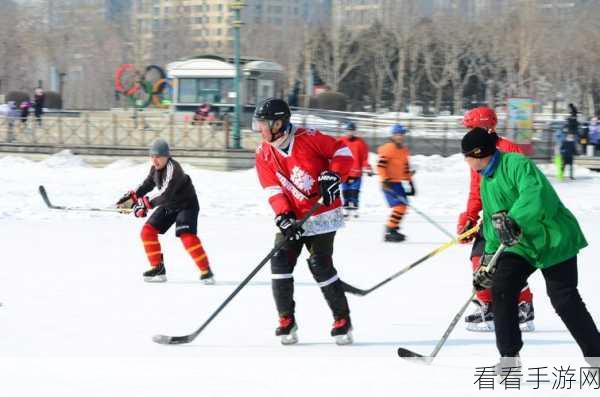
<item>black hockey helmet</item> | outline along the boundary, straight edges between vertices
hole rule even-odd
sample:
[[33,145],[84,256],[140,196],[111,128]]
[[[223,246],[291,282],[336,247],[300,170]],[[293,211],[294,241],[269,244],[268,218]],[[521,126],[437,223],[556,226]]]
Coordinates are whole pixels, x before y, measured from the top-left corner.
[[291,112],[288,103],[281,99],[275,98],[267,98],[258,104],[254,112],[254,118],[258,120],[269,120],[267,121],[283,120],[286,125],[291,116]]

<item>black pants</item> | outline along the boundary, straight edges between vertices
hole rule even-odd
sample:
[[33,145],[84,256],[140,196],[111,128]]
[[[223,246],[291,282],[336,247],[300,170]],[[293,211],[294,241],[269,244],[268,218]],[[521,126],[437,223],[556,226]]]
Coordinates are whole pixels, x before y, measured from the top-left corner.
[[175,222],[176,226],[176,236],[178,237],[183,233],[197,234],[197,223],[199,211],[199,206],[195,205],[190,208],[183,208],[183,209],[159,207],[155,210],[147,221],[147,222],[158,230],[160,234],[166,233]]
[[[333,265],[332,258],[335,232],[320,235],[303,237],[300,241],[290,241],[271,258],[272,288],[277,310],[280,316],[294,315],[295,303],[293,298],[294,290],[293,271],[303,246],[307,248],[310,254],[308,261],[309,268],[314,278],[318,284],[336,320],[349,315],[348,303],[336,270]],[[275,244],[279,244],[284,238],[282,234],[278,233],[275,239]]]
[[[577,289],[578,278],[577,267],[577,258],[576,256],[551,267],[541,270],[546,283],[547,293],[556,312],[568,329],[581,349],[585,357],[600,357],[600,334]],[[496,341],[498,350],[502,356],[513,356],[517,354],[523,345],[518,317],[518,297],[523,284],[536,269],[522,257],[513,253],[503,253],[498,260],[492,291],[494,304]]]

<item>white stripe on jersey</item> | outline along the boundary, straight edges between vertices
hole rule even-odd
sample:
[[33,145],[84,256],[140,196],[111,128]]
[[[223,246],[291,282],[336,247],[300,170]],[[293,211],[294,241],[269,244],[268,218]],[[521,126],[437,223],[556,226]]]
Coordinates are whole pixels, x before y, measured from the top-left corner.
[[149,200],[152,200],[164,194],[169,184],[172,179],[174,171],[174,167],[171,161],[170,163],[170,160],[167,164],[166,168],[166,176],[161,188],[156,192],[148,195]]
[[336,151],[333,156],[333,157],[340,156],[348,156],[352,157],[352,153],[350,149],[348,147],[344,146]]
[[278,194],[284,193],[283,192],[280,186],[269,186],[264,188],[265,193],[267,194],[267,198],[270,198]]

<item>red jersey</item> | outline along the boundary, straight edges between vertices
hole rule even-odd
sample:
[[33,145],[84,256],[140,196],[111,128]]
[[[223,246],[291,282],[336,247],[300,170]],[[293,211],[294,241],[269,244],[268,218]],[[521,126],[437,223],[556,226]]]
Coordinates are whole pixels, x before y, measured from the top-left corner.
[[[256,150],[256,168],[260,182],[268,196],[268,200],[276,215],[292,211],[298,220],[303,218],[320,197],[317,179],[323,171],[329,170],[338,174],[344,181],[352,165],[353,159],[350,149],[341,142],[332,137],[311,129],[297,128],[292,126],[290,144],[286,152],[264,141]],[[343,223],[343,215],[341,211],[341,199],[337,198],[330,206],[321,206],[304,226],[306,236],[327,233],[338,229]]]
[[[477,172],[471,169],[470,190],[468,200],[466,213],[468,218],[476,222],[479,218],[479,214],[482,208],[481,196],[480,195],[480,185],[481,175]],[[496,146],[499,151],[506,152],[519,153],[523,154],[523,150],[519,145],[499,136]]]
[[357,177],[361,177],[364,170],[372,171],[368,161],[369,152],[369,148],[367,144],[364,139],[357,137],[353,137],[343,136],[339,138],[339,141],[349,148],[352,153],[353,159],[353,163],[348,176],[356,178]]

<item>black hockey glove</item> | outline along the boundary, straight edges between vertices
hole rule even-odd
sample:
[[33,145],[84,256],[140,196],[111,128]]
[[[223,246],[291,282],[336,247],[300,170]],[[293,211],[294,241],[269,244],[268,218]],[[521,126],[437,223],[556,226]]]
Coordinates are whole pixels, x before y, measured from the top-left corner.
[[136,191],[130,191],[126,193],[116,202],[116,206],[119,208],[131,208],[133,207],[137,200],[137,196],[135,192]]
[[505,211],[502,211],[492,215],[492,223],[500,242],[509,247],[518,244],[520,240],[522,233],[520,228],[515,221],[510,218]]
[[387,179],[382,182],[383,188],[385,190],[393,190],[393,182],[392,182],[388,179]]
[[491,288],[493,284],[493,276],[495,271],[495,267],[492,269],[488,269],[489,263],[494,255],[495,254],[484,254],[481,258],[480,265],[473,275],[473,287],[478,291],[479,291]]
[[406,196],[414,196],[416,195],[416,191],[414,185],[412,181],[409,181],[410,190],[406,192]]
[[322,197],[324,206],[330,206],[336,199],[340,197],[340,188],[341,178],[336,173],[329,171],[324,171],[318,176],[319,190],[320,194]]
[[291,211],[283,214],[276,216],[275,221],[276,226],[280,229],[281,233],[289,240],[300,240],[304,231],[301,227],[297,224],[295,215]]

